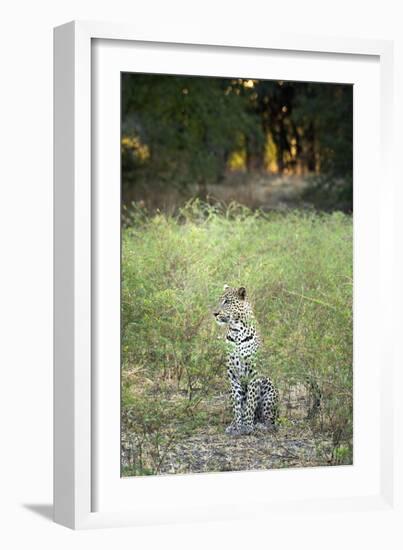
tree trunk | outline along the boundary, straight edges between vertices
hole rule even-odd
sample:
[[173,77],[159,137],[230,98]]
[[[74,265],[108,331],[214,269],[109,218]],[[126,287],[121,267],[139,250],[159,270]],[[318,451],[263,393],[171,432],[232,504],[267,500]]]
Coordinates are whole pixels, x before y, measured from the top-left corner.
[[315,172],[316,168],[316,162],[315,139],[315,131],[313,123],[311,122],[308,128],[307,135],[308,142],[307,147],[307,168],[309,172]]
[[207,196],[208,194],[207,189],[207,185],[206,180],[203,176],[198,182],[198,191],[197,195],[200,200],[204,202],[207,202]]
[[245,137],[246,157],[246,168],[248,172],[259,172],[263,170],[264,166],[264,149],[255,139],[250,137]]

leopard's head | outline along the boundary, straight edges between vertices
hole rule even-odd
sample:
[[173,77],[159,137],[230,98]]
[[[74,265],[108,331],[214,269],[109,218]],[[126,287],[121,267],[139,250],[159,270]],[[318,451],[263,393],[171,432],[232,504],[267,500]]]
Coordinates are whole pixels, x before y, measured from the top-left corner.
[[217,323],[220,325],[232,325],[248,317],[251,311],[250,305],[246,296],[246,290],[244,287],[234,288],[224,284],[224,291],[219,300],[218,306],[213,313]]

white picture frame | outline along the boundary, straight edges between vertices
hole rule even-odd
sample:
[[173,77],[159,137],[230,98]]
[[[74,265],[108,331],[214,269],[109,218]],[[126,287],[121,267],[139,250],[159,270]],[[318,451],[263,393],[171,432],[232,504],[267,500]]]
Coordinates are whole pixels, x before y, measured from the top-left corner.
[[[394,337],[393,293],[396,283],[392,266],[398,243],[393,229],[394,185],[391,166],[393,106],[393,43],[384,41],[272,34],[224,41],[205,30],[199,38],[188,36],[185,28],[181,34],[156,36],[130,26],[105,23],[72,22],[55,29],[54,51],[55,67],[55,272],[54,493],[55,521],[75,529],[110,526],[258,517],[284,510],[297,514],[308,507],[313,514],[324,510],[393,510],[395,481],[393,354]],[[115,81],[121,70],[156,72],[243,76],[350,82],[355,84],[355,197],[355,311],[354,465],[349,467],[138,478],[122,480],[118,474],[119,450],[118,354],[119,340],[119,298],[118,289],[120,253],[118,233],[121,195],[105,182],[116,177],[119,152],[119,122]],[[115,103],[109,118],[102,116],[107,101]],[[262,61],[269,55],[273,72],[269,74]],[[239,495],[250,503],[247,515],[239,500]],[[370,127],[366,116],[375,107]],[[101,277],[107,268],[111,277]],[[379,187],[380,168],[384,176]]]

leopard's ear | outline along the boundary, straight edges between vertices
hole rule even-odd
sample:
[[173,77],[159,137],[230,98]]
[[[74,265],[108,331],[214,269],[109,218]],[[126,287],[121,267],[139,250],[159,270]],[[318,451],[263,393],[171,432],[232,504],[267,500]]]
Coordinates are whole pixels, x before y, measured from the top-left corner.
[[238,295],[241,299],[245,299],[246,295],[246,289],[244,287],[240,287],[238,290]]
[[229,285],[225,284],[224,283],[223,290],[225,291],[229,289],[230,288]]

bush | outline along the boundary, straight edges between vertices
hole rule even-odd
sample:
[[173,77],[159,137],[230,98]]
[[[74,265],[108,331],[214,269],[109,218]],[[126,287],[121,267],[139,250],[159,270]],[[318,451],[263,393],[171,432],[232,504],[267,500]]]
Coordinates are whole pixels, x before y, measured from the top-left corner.
[[284,421],[291,411],[284,406],[286,396],[302,388],[305,396],[306,418],[312,433],[329,433],[334,443],[330,463],[350,463],[352,454],[352,218],[342,213],[320,214],[312,212],[269,213],[253,212],[236,204],[227,208],[191,201],[176,217],[158,213],[150,215],[135,206],[126,215],[122,238],[122,416],[124,433],[137,438],[131,455],[129,473],[155,473],[169,445],[206,425],[222,430],[231,414],[225,399],[227,389],[222,332],[213,320],[212,312],[225,284],[246,287],[260,327],[264,344],[261,371],[273,378],[284,398],[281,413]]

